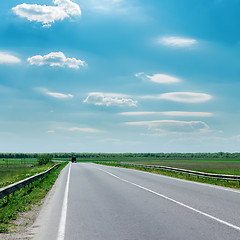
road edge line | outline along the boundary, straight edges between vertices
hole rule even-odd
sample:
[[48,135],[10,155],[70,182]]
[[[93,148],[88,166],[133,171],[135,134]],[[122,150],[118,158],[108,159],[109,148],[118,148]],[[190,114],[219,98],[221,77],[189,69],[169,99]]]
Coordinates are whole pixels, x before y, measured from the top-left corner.
[[68,197],[69,188],[70,176],[71,166],[71,162],[68,171],[68,175],[66,185],[64,196],[62,208],[60,220],[59,224],[57,240],[64,240],[65,236],[66,221],[67,213]]
[[121,178],[109,172],[99,168],[96,168],[120,180],[135,186],[146,191],[147,191],[160,197],[167,200],[179,205],[193,211],[199,214],[214,220],[218,222],[234,229],[240,231],[240,227],[239,227],[235,225],[220,219],[211,215],[194,208],[178,201],[168,197],[162,194],[161,194],[149,189],[135,183],[133,183],[127,180]]

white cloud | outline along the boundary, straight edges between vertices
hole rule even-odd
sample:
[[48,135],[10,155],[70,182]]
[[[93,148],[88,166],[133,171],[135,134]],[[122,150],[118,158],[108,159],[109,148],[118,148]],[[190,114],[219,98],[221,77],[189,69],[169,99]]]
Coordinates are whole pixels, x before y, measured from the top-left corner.
[[69,13],[69,16],[80,15],[81,15],[81,10],[78,4],[75,3],[69,0],[54,0],[53,3],[59,7],[59,8],[64,10],[68,15]]
[[193,112],[175,111],[169,111],[165,112],[123,112],[119,114],[122,115],[131,116],[148,115],[160,115],[182,117],[210,117],[214,116],[214,114],[209,112]]
[[197,44],[199,42],[195,39],[188,38],[184,38],[176,36],[171,36],[173,37],[163,37],[158,40],[158,42],[162,44],[167,46],[178,47],[189,47]]
[[86,64],[84,61],[76,59],[77,58],[66,58],[64,54],[61,52],[52,52],[48,54],[43,56],[39,55],[34,56],[27,59],[30,64],[33,65],[41,66],[44,65],[49,65],[52,67],[63,67],[68,66],[66,67],[72,68],[79,69],[80,66],[86,66]]
[[81,10],[78,4],[75,3],[69,0],[54,0],[53,3],[57,6],[50,6],[34,4],[28,4],[24,3],[19,5],[11,9],[15,12],[15,14],[23,18],[27,18],[30,21],[36,21],[42,23],[44,27],[50,27],[52,23],[56,22],[54,21],[62,20],[66,18],[70,18],[72,16],[76,16],[81,15]]
[[209,112],[192,112],[176,111],[169,111],[167,112],[162,112],[163,115],[168,116],[186,117],[210,117],[214,116],[214,114]]
[[130,96],[125,94],[117,93],[109,93],[95,92],[90,93],[93,94],[104,94],[105,97],[114,98],[129,98]]
[[71,94],[66,94],[51,92],[50,92],[46,93],[46,94],[55,98],[65,99],[68,98],[73,98],[73,95]]
[[150,115],[161,114],[161,112],[123,112],[118,114],[121,114],[119,115],[133,116],[146,115]]
[[95,104],[93,105],[115,106],[135,106],[137,105],[137,101],[135,101],[129,98],[123,97],[121,97],[125,95],[110,93],[92,92],[93,93],[89,93],[88,97],[84,100],[84,103]]
[[70,128],[66,128],[65,130],[69,131],[78,132],[93,133],[100,133],[104,131],[98,129],[92,128],[84,128],[76,127],[72,127]]
[[7,63],[7,64],[11,64],[20,63],[21,61],[20,59],[10,54],[4,52],[0,52],[0,64]]
[[208,101],[212,99],[212,96],[208,94],[202,93],[184,92],[174,92],[170,93],[167,93],[161,94],[160,98],[163,99],[177,102],[190,103],[198,103]]
[[166,93],[158,95],[141,96],[140,98],[145,99],[161,99],[168,100],[176,102],[189,103],[199,103],[208,101],[212,99],[212,96],[208,94],[202,93],[184,92],[169,92],[171,93]]
[[55,130],[48,130],[47,133],[55,133]]
[[149,75],[147,75],[143,72],[135,74],[136,77],[139,77],[146,78],[152,81],[153,82],[163,84],[169,84],[176,83],[180,82],[180,79],[169,75],[163,74],[155,74],[151,76]]
[[[61,99],[65,99],[72,98],[75,97],[71,94],[65,94],[61,93],[51,92],[47,89],[42,88],[38,88],[38,90],[42,92],[46,95],[56,98]],[[51,112],[53,112],[52,110]]]
[[165,120],[157,120],[155,121],[149,121],[129,122],[124,123],[128,125],[139,126],[147,126],[149,130],[156,131],[154,132],[167,133],[205,133],[209,131],[209,126],[205,123],[201,121],[188,121],[190,122],[185,121]]
[[72,124],[60,122],[53,122],[53,127],[47,132],[51,133],[60,132],[65,132],[71,133],[69,132],[76,133],[80,132],[83,133],[88,133],[92,134],[97,133],[105,133],[105,131],[98,129],[89,127],[72,125]]

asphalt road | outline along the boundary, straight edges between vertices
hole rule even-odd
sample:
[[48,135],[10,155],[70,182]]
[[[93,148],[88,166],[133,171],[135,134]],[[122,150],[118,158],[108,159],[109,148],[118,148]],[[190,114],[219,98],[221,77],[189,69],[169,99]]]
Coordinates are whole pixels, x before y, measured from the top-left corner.
[[197,183],[134,170],[97,165],[89,163],[74,163],[67,166],[62,172],[44,204],[37,220],[32,228],[31,235],[33,239],[56,240],[169,240],[240,240],[240,191],[211,185]]

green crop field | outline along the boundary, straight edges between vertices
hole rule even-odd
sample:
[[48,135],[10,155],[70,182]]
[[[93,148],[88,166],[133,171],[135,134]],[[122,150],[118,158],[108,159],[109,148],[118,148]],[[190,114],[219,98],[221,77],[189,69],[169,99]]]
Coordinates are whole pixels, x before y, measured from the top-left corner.
[[[115,161],[109,162],[104,161],[100,162],[94,162],[100,164],[118,167],[128,168],[135,169],[139,170],[172,177],[177,178],[204,183],[212,184],[227,187],[240,189],[240,183],[237,181],[228,181],[224,180],[205,177],[201,177],[190,175],[186,173],[174,172],[170,170],[157,169],[153,169],[144,167],[139,167],[124,165],[126,163],[140,164],[147,165],[153,165],[152,161],[139,162],[133,161],[113,162]],[[207,166],[203,160],[202,163],[194,161],[184,161],[178,160],[176,164],[176,162],[166,161],[164,165],[163,162],[155,162],[155,165],[176,167],[184,169],[189,169],[197,171],[213,173],[233,175],[240,175],[240,163],[235,165],[234,161],[232,166],[231,162],[225,165],[220,162],[209,162],[212,163],[217,163],[215,164],[210,164]]]
[[167,170],[156,169],[152,169],[141,167],[135,167],[124,165],[125,163],[148,165],[154,165],[171,167],[183,169],[193,170],[195,171],[212,173],[232,175],[240,175],[240,159],[238,158],[186,158],[183,153],[183,157],[174,158],[174,157],[168,159],[159,157],[158,158],[150,157],[141,157],[133,158],[135,157],[127,158],[113,158],[112,160],[103,158],[101,162],[99,158],[95,163],[110,165],[120,167],[132,168],[140,170],[169,176],[194,181],[213,184],[228,187],[236,188],[240,188],[238,181],[228,181],[194,176],[186,174],[174,172]]
[[36,174],[44,171],[55,164],[56,163],[48,163],[50,164],[40,166],[37,161],[36,159],[1,159],[0,162],[0,188],[21,180],[34,175]]
[[212,173],[240,175],[240,160],[222,160],[201,159],[197,160],[153,160],[131,161],[125,161],[121,163],[131,163],[147,165],[156,165],[165,166],[184,169],[199,171]]

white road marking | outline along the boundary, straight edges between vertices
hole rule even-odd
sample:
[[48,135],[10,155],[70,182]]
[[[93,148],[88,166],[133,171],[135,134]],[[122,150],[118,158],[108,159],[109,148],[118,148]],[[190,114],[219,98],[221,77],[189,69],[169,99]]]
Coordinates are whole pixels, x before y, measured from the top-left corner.
[[[174,177],[172,177],[160,174],[148,172],[140,170],[127,168],[122,168],[120,167],[120,168],[125,170],[128,171],[136,171],[142,173],[156,176],[173,180],[181,182],[185,182],[186,183],[200,185],[205,186],[211,188],[219,189],[222,190],[236,193],[240,194],[240,190],[216,185],[212,184],[210,184],[198,182],[182,179]],[[103,165],[100,167],[109,168],[119,168],[119,167],[111,166]],[[95,166],[97,165],[95,164],[94,164]]]
[[60,221],[59,224],[58,235],[57,240],[64,240],[65,236],[66,219],[67,215],[68,196],[69,188],[70,175],[71,167],[71,163],[70,163],[66,185],[64,196],[62,208]]
[[137,184],[121,178],[111,173],[100,168],[97,168],[100,170],[120,180],[135,186],[139,188],[149,192],[158,196],[174,203],[191,210],[202,215],[214,220],[218,222],[234,229],[240,231],[240,227],[237,226],[225,221],[211,215],[194,208],[185,204],[168,197],[162,194],[158,193],[154,191],[144,187]]

